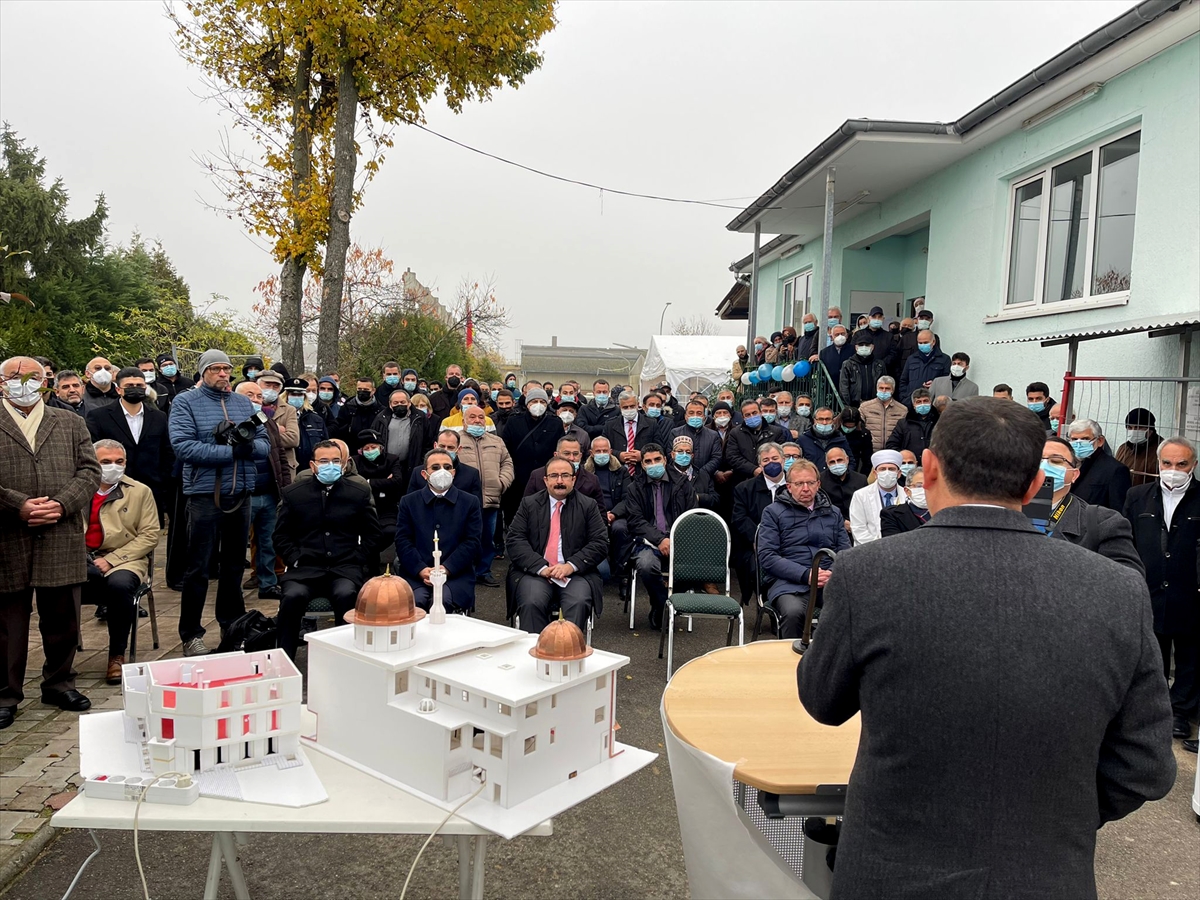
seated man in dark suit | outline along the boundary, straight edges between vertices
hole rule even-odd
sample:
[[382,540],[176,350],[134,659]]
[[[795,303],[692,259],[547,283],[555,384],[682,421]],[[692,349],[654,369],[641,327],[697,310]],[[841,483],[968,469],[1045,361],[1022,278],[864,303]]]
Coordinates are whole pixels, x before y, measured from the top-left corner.
[[475,601],[475,568],[482,540],[482,511],[480,502],[471,494],[463,492],[454,486],[455,461],[448,452],[434,448],[426,454],[423,468],[425,487],[404,496],[399,503],[396,533],[396,574],[406,579],[413,590],[416,604],[427,611],[432,603],[432,586],[430,575],[433,565],[434,536],[437,531],[442,566],[448,577],[443,592],[443,602],[448,611],[473,609]]
[[597,569],[608,553],[607,532],[602,514],[594,501],[574,490],[576,475],[570,462],[554,457],[546,464],[545,490],[525,497],[507,531],[506,545],[509,562],[508,590],[510,611],[519,615],[521,630],[538,635],[545,627],[556,604],[562,611],[563,616],[586,632],[588,619],[593,608],[599,613],[601,607],[602,581]]
[[601,573],[605,580],[611,578],[614,571],[619,571],[624,560],[628,559],[631,543],[624,499],[626,490],[631,480],[627,469],[613,456],[609,439],[602,435],[591,440],[591,455],[580,469],[593,473],[600,485],[604,500],[605,517],[609,530],[609,557],[601,567]]
[[905,494],[907,502],[884,508],[880,511],[881,537],[886,537],[915,530],[928,521],[930,517],[924,490],[924,471],[918,467],[906,476],[906,483],[901,489]]
[[849,465],[849,456],[842,447],[831,447],[826,455],[826,466],[821,476],[821,489],[842,515],[847,533],[851,532],[849,512],[851,499],[854,493],[867,485],[867,478]]
[[147,400],[146,383],[141,369],[130,367],[118,371],[115,387],[120,401],[107,405],[90,407],[85,419],[93,440],[117,440],[125,449],[127,475],[149,487],[154,496],[161,524],[163,515],[171,508],[174,498],[167,493],[174,459],[167,430],[167,415]]
[[676,519],[686,511],[699,505],[692,483],[680,473],[668,467],[665,452],[659,444],[647,444],[642,451],[641,469],[632,481],[626,493],[626,502],[630,531],[633,537],[637,576],[650,594],[650,628],[661,630],[667,597],[667,589],[662,580],[664,562],[671,553],[670,530]]
[[335,622],[342,625],[344,613],[355,607],[357,593],[374,567],[383,536],[367,482],[346,477],[339,444],[326,439],[315,446],[310,467],[313,477],[300,478],[283,488],[274,534],[274,550],[288,567],[280,578],[281,596],[277,622],[277,645],[294,658],[298,647],[300,622],[312,598],[323,595],[334,608]]
[[[557,444],[554,458],[564,459],[572,464],[575,476],[574,491],[589,497],[599,506],[602,515],[607,512],[607,507],[601,486],[595,474],[582,467],[583,452],[579,441],[573,436],[569,435],[560,438]],[[523,497],[527,497],[546,489],[545,484],[546,467],[542,466],[532,472],[526,484]]]
[[[1175,780],[1171,712],[1146,581],[1130,569],[1066,541],[1045,538],[1021,511],[1043,486],[1042,456],[1047,430],[1037,414],[1008,400],[980,396],[950,403],[923,455],[924,486],[933,518],[915,531],[863,544],[840,555],[824,592],[820,629],[798,665],[798,697],[817,722],[836,727],[861,712],[862,737],[847,793],[832,892],[843,897],[1096,897],[1095,854],[1097,828],[1167,794]],[[1019,833],[1020,852],[996,836]],[[938,566],[896,564],[896,560],[935,560]],[[1019,622],[1019,638],[1005,640]]]
[[757,463],[762,473],[737,484],[733,493],[732,534],[732,547],[733,567],[738,578],[741,603],[746,606],[755,589],[757,565],[754,553],[755,535],[764,510],[786,486],[782,449],[778,443],[768,442],[757,447]]
[[[447,453],[454,461],[454,488],[476,497],[482,510],[483,500],[483,488],[482,479],[477,469],[472,466],[459,463],[457,457],[461,439],[460,434],[445,428],[438,435],[435,448]],[[426,487],[425,473],[421,463],[418,461],[413,464],[411,476],[408,481],[408,492],[419,492]],[[425,453],[423,448],[421,454]]]

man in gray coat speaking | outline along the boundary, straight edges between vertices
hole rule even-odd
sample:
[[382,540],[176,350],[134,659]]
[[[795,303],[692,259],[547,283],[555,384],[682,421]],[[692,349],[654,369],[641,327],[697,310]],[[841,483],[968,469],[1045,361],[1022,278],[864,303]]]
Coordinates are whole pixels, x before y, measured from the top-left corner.
[[[1008,400],[979,397],[954,402],[941,417],[922,459],[930,521],[917,530],[841,553],[825,592],[819,630],[798,668],[799,698],[816,720],[837,726],[862,711],[862,734],[847,796],[831,894],[838,898],[1095,898],[1094,855],[1097,828],[1167,794],[1175,779],[1170,706],[1146,583],[1136,572],[1067,541],[1051,540],[1035,529],[1020,510],[1040,489],[1044,425],[1037,415]],[[895,559],[938,559],[938,566],[894,567]]]

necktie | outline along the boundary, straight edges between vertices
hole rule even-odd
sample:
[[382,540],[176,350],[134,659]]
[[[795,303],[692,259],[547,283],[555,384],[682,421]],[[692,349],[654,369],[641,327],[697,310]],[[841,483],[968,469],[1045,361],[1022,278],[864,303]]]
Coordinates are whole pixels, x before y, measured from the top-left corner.
[[660,532],[667,534],[669,530],[664,511],[663,497],[664,489],[662,483],[654,485],[655,503],[655,510],[656,526]]
[[[634,425],[632,421],[626,421],[627,445],[627,451],[635,451],[635,440]],[[629,463],[628,468],[631,475],[636,474],[636,467],[633,463]]]
[[893,499],[891,493],[883,493],[883,506],[886,508],[893,506]]
[[556,503],[552,502],[552,510],[548,540],[544,553],[544,557],[552,566],[563,562],[559,557],[559,548],[561,528],[561,513],[562,503]]

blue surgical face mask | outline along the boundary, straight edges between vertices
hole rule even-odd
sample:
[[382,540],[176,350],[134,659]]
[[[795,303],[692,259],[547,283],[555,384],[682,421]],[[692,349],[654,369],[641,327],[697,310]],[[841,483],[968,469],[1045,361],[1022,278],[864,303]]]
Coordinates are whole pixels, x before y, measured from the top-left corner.
[[484,436],[486,429],[485,425],[479,424],[473,424],[466,426],[466,431],[471,437],[478,438]]
[[610,395],[606,393],[596,393],[594,396],[595,403],[599,406],[605,406],[609,401]]
[[684,452],[677,452],[674,457],[676,465],[684,469],[688,468],[691,464],[692,460],[691,454]]
[[342,477],[343,471],[340,463],[334,462],[328,462],[317,465],[316,478],[322,483],[328,485],[335,483]]
[[457,459],[457,450],[447,450],[445,451],[454,463]]
[[689,416],[686,421],[688,426],[695,429],[701,428],[705,420],[700,416]]
[[607,453],[595,453],[593,456],[595,466],[599,468],[604,468],[608,466],[611,459],[611,455]]
[[892,397],[892,391],[877,391],[877,397],[880,401],[885,402],[889,401]]
[[764,349],[764,345],[759,342],[754,343],[754,348],[756,352],[760,352]]
[[645,411],[648,417],[656,419],[662,416],[662,412],[661,408],[655,407],[647,407]]
[[931,352],[933,348],[932,343],[918,343],[918,348],[922,353],[927,354]]
[[853,434],[857,429],[856,425],[842,425],[842,431],[847,434]]
[[910,476],[917,467],[915,463],[902,463],[900,466],[901,473],[906,477]]
[[824,436],[829,435],[833,433],[833,425],[831,424],[815,423],[813,427],[817,434]]
[[655,480],[662,479],[665,475],[666,471],[665,464],[659,463],[646,466],[645,471],[648,477]]
[[931,403],[917,403],[914,407],[915,411],[920,415],[926,415],[930,413],[931,409]]
[[177,374],[178,370],[175,365],[164,365],[161,370],[161,373],[167,378],[173,377]]
[[247,380],[255,380],[258,376],[260,374],[260,370],[250,369],[245,373]]
[[255,414],[259,413],[262,409],[262,403],[252,401],[252,406]]
[[289,405],[297,409],[302,409],[305,402],[305,396],[289,395],[287,401]]
[[273,404],[277,402],[279,395],[279,391],[272,389],[264,389],[262,393],[264,402],[269,404]]
[[1040,401],[1038,402],[1028,402],[1028,408],[1032,411],[1036,413],[1042,413],[1045,409],[1045,403]]
[[816,327],[815,322],[809,322],[803,324],[803,329],[806,334],[815,331]]
[[1057,491],[1064,487],[1065,481],[1066,467],[1054,465],[1045,460],[1040,463],[1040,467],[1047,479],[1052,481],[1054,490]]
[[364,458],[370,461],[374,461],[380,457],[382,450],[377,448],[370,450],[363,450],[362,454]]
[[783,468],[785,473],[789,471],[796,462],[797,461],[795,457],[785,457],[783,464]]
[[833,463],[828,466],[830,472],[834,475],[840,477],[846,474],[848,470],[848,463]]
[[1094,442],[1080,439],[1072,439],[1071,444],[1072,448],[1077,458],[1081,460],[1089,458],[1095,451]]
[[763,473],[770,478],[774,479],[779,477],[783,472],[783,465],[781,462],[771,461],[763,465]]
[[400,375],[386,375],[384,379],[385,383],[391,386],[397,386],[400,382]]
[[403,386],[406,391],[411,395],[417,388],[417,382],[413,381],[406,381]]
[[870,319],[868,324],[870,329],[875,330],[882,328],[883,323],[883,319]]
[[498,390],[490,390],[490,397],[493,402],[497,400],[499,392]]
[[762,414],[762,416],[764,421],[768,423],[774,423],[776,419],[777,414],[770,412],[766,412]]
[[506,385],[510,391],[517,389],[517,382],[512,380],[511,380],[507,382],[506,381]]
[[827,321],[827,327],[831,328],[841,324],[840,319],[830,318]]
[[322,390],[318,392],[319,399],[323,401],[328,402],[332,401],[334,395],[333,391]]
[[744,422],[747,427],[751,429],[755,429],[761,426],[762,422],[762,415],[755,415],[744,418]]

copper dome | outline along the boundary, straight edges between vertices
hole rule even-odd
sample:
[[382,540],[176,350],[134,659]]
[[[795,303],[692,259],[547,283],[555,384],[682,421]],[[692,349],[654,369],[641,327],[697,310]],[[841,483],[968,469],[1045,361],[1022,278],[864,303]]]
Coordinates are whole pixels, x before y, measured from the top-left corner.
[[572,661],[584,658],[592,654],[593,648],[587,645],[584,633],[577,625],[564,619],[553,621],[540,633],[537,643],[530,651],[530,655],[542,660]]
[[427,613],[415,607],[413,591],[404,578],[386,574],[369,579],[360,590],[355,609],[344,615],[345,622],[367,626],[385,626],[409,624],[423,619]]

